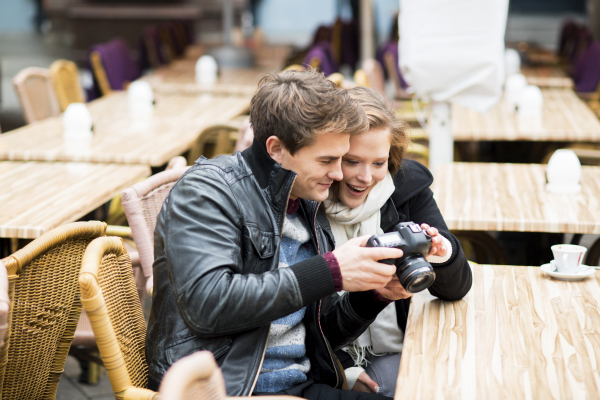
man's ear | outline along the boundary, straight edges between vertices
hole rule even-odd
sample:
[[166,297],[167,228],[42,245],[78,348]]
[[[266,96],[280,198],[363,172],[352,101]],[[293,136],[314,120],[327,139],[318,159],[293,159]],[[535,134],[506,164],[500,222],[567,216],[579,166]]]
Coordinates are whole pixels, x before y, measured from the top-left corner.
[[285,149],[284,145],[278,137],[273,135],[268,138],[266,142],[266,147],[267,151],[271,157],[277,162],[281,164],[283,158],[283,154]]

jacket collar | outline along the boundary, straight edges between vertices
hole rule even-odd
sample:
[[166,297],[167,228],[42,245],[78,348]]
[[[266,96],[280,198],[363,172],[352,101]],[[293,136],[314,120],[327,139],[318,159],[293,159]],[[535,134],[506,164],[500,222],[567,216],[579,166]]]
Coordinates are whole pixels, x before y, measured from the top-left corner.
[[283,223],[283,216],[286,212],[288,199],[296,176],[295,172],[285,169],[270,156],[266,149],[266,145],[255,139],[250,147],[242,152],[241,154],[252,172],[254,177],[260,188],[267,191],[271,205],[281,220],[277,223]]

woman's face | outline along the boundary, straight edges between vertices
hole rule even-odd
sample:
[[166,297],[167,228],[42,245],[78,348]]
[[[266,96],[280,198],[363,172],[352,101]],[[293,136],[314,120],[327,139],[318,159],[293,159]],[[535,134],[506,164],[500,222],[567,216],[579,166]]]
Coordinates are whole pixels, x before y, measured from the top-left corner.
[[391,144],[391,135],[388,128],[372,129],[363,134],[352,136],[350,138],[350,151],[342,158],[342,166],[343,178],[339,185],[339,191],[338,195],[341,202],[346,206],[351,208],[355,208],[362,204],[373,187],[385,177],[388,170],[388,161]]

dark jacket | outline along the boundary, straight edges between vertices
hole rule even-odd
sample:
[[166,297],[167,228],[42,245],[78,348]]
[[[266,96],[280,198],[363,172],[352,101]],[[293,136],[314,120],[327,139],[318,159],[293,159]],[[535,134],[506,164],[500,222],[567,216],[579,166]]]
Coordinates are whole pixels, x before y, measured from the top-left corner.
[[[472,272],[459,242],[450,232],[433,197],[430,187],[433,182],[433,176],[427,168],[418,162],[408,159],[403,161],[402,167],[395,177],[394,182],[396,188],[394,193],[381,210],[381,228],[386,232],[390,232],[398,222],[412,221],[419,224],[425,223],[438,229],[441,235],[448,239],[452,246],[452,256],[448,261],[442,264],[432,264],[437,275],[434,284],[428,289],[431,294],[443,300],[455,300],[462,299],[470,290],[472,283]],[[405,330],[410,302],[410,298],[396,301],[396,307],[399,327],[403,331]]]
[[368,292],[354,293],[341,297],[336,294],[330,270],[322,255],[334,248],[333,237],[327,220],[316,202],[302,200],[300,210],[310,227],[313,245],[319,255],[287,268],[278,268],[280,238],[289,196],[296,174],[284,169],[269,156],[264,145],[256,141],[244,152],[209,160],[202,158],[174,185],[159,214],[155,232],[154,293],[147,337],[146,355],[149,366],[149,388],[156,389],[167,369],[179,359],[199,350],[210,350],[222,368],[228,396],[251,395],[262,364],[271,322],[305,307],[306,352],[311,362],[310,379],[340,388],[344,378],[334,358],[334,351],[360,335],[386,305]]
[[[452,256],[446,263],[433,265],[436,275],[435,283],[428,289],[432,295],[444,300],[455,300],[462,299],[470,290],[472,283],[472,272],[458,240],[450,233],[435,201],[430,187],[433,181],[433,177],[428,169],[416,161],[405,159],[402,163],[402,167],[394,178],[395,191],[391,197],[384,205],[381,210],[381,227],[384,232],[391,232],[395,225],[401,222],[412,221],[419,224],[425,223],[438,229],[441,235],[448,239],[452,246]],[[400,329],[405,331],[411,298],[395,301],[398,324]],[[337,353],[345,369],[354,365],[349,355],[341,351]]]

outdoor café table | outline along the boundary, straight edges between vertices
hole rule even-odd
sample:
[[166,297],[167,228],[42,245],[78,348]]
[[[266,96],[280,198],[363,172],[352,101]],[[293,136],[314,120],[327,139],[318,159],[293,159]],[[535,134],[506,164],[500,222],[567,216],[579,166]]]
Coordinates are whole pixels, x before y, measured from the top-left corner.
[[472,264],[473,282],[471,290],[461,301],[441,301],[425,291],[413,296],[408,317],[395,396],[395,400],[464,399],[600,399],[600,272],[579,281],[571,282],[553,280],[537,267],[484,265]]
[[453,163],[440,166],[436,171],[433,187],[434,197],[449,229],[454,230],[543,232],[590,234],[600,234],[600,167],[582,166],[581,194],[551,194],[545,190],[546,178],[546,165],[536,164],[464,163]]
[[[219,96],[208,94],[201,95],[187,96],[184,107],[187,111],[163,117],[134,118],[129,115],[124,101],[116,104],[124,103],[122,110],[97,114],[93,105],[90,107],[94,124],[94,134],[91,140],[64,140],[63,135],[62,117],[49,118],[0,135],[0,160],[29,161],[65,161],[138,164],[157,166],[165,165],[172,157],[182,154],[193,145],[204,128],[218,123],[227,121],[245,112],[249,106],[250,96]],[[160,99],[157,108],[161,107]]]
[[277,70],[269,67],[257,67],[249,69],[233,68],[222,68],[215,84],[197,84],[195,78],[195,60],[184,60],[175,61],[169,66],[160,68],[140,79],[150,84],[155,92],[170,93],[209,93],[230,94],[253,95],[256,89],[259,78],[269,72]]
[[486,114],[481,114],[454,103],[451,109],[451,131],[455,141],[515,141],[519,140],[532,141],[600,141],[600,122],[589,107],[578,98],[572,90],[560,89],[542,89],[543,99],[543,114],[540,120],[519,118],[514,112],[510,112],[506,102],[502,99]]
[[93,163],[31,162],[0,162],[0,205],[0,238],[36,238],[58,226],[75,221],[104,204],[123,190],[150,175],[150,167],[142,165],[128,165]]
[[567,76],[563,69],[558,67],[546,66],[535,67],[523,66],[521,68],[521,74],[525,76],[528,84],[537,86],[541,88],[560,88],[569,89],[573,88],[573,82],[571,78]]

